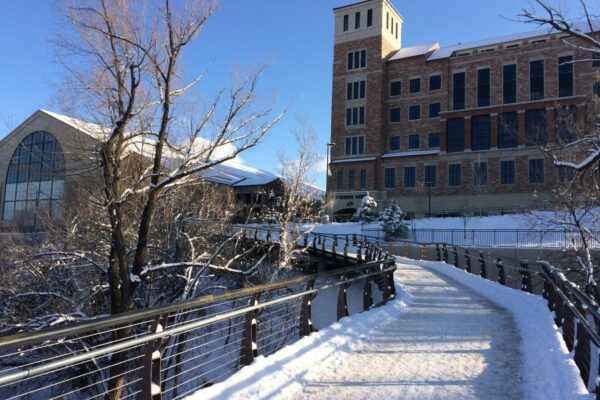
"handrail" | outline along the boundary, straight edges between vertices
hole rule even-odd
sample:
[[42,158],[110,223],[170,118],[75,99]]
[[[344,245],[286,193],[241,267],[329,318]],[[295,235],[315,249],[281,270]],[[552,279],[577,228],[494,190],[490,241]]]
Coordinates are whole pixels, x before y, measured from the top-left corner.
[[[362,284],[363,311],[384,304],[395,297],[393,278],[396,263],[375,244],[357,240],[356,256],[347,252],[350,242],[346,241],[342,254],[337,238],[312,235],[304,244],[306,248],[346,266],[331,271],[316,273],[199,298],[175,304],[130,312],[36,332],[21,333],[0,338],[0,398],[10,399],[34,396],[45,398],[58,395],[65,399],[115,395],[123,390],[123,397],[135,396],[140,399],[155,399],[158,393],[165,399],[174,399],[230,375],[253,360],[260,353],[268,356],[286,344],[313,332],[311,304],[316,295],[327,290],[337,290],[337,304],[323,303],[322,307],[335,306],[338,320],[348,315],[347,290],[349,285]],[[375,290],[381,293],[376,301],[373,295]]]

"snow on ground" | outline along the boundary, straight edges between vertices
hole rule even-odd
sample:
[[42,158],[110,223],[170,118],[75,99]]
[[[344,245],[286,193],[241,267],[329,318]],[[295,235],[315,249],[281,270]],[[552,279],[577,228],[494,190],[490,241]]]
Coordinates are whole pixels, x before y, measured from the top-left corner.
[[520,349],[523,356],[523,378],[526,398],[547,399],[592,399],[580,378],[579,371],[562,338],[561,331],[556,325],[544,299],[540,296],[534,295],[508,288],[440,262],[419,261],[398,257],[400,261],[420,265],[441,273],[466,286],[480,295],[485,297],[496,304],[509,310],[517,324],[521,337]]
[[577,368],[567,352],[545,304],[541,298],[503,287],[468,274],[442,263],[418,262],[401,259],[396,276],[397,281],[403,283],[406,292],[398,287],[399,299],[373,311],[354,315],[297,342],[266,358],[261,357],[224,382],[198,392],[188,399],[293,399],[300,398],[323,399],[340,398],[383,399],[448,399],[483,398],[506,399],[591,399],[579,377]]

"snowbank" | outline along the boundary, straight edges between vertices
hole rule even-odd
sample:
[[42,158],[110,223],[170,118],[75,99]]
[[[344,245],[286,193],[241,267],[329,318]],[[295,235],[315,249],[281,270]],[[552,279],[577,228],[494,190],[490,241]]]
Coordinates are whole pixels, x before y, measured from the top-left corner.
[[594,399],[589,393],[580,377],[578,369],[562,338],[560,330],[554,323],[552,315],[542,297],[508,288],[440,262],[418,261],[401,257],[396,257],[398,261],[410,264],[417,264],[441,273],[463,284],[482,296],[499,305],[509,310],[517,323],[521,336],[521,351],[523,355],[523,388],[528,399]]
[[397,298],[383,306],[367,312],[356,314],[344,319],[289,346],[285,347],[267,358],[260,356],[249,366],[243,368],[225,381],[199,391],[188,397],[187,400],[224,399],[236,398],[241,399],[271,398],[276,394],[283,397],[293,397],[294,392],[301,389],[303,382],[302,377],[315,366],[333,360],[338,352],[351,351],[358,340],[368,337],[378,329],[382,321],[398,318],[410,300],[410,295],[402,289],[401,284],[396,283],[397,293]]

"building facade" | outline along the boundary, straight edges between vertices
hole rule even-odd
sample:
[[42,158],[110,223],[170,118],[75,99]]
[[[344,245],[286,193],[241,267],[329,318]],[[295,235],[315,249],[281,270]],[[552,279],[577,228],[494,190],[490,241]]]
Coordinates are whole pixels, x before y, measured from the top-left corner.
[[367,192],[384,207],[392,201],[413,215],[442,214],[462,214],[471,209],[485,213],[496,213],[513,209],[540,207],[546,201],[548,192],[563,175],[542,148],[566,141],[571,137],[574,125],[564,122],[577,119],[577,109],[581,110],[596,91],[600,61],[593,61],[590,53],[566,44],[564,34],[541,30],[446,47],[434,43],[405,48],[401,47],[403,19],[389,0],[369,0],[334,9],[335,21],[331,142],[331,159],[327,185],[329,199],[334,200],[333,213],[341,217],[351,215]]

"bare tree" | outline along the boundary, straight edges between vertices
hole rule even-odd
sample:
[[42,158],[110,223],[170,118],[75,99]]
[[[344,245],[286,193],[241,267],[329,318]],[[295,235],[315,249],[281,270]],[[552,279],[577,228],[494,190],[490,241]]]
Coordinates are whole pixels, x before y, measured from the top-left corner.
[[[273,115],[271,108],[257,105],[256,90],[262,70],[236,75],[229,90],[222,90],[202,108],[196,108],[193,113],[183,113],[185,97],[200,80],[201,76],[184,83],[179,65],[182,55],[216,9],[216,1],[184,1],[176,7],[168,0],[161,5],[140,0],[90,0],[86,1],[67,1],[64,8],[66,21],[71,30],[57,39],[60,60],[69,74],[62,97],[76,108],[69,110],[71,114],[82,115],[107,128],[99,139],[98,154],[102,177],[101,217],[106,220],[109,236],[107,269],[111,313],[121,313],[134,307],[143,274],[153,256],[152,239],[156,235],[160,209],[178,194],[178,188],[195,183],[203,171],[233,158],[257,144],[267,131],[279,121],[283,114]],[[122,377],[110,381],[111,397],[120,398]],[[113,360],[115,367],[110,376],[123,375],[118,360]],[[128,335],[127,331],[119,331],[120,336]]]

